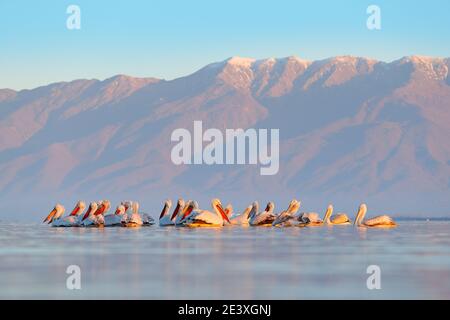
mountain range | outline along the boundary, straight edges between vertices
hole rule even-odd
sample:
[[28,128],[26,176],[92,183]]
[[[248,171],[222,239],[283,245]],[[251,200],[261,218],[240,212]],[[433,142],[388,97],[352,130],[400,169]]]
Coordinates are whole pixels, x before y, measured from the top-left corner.
[[[175,199],[179,197],[198,199],[202,207],[209,207],[209,199],[218,196],[225,202],[232,202],[238,212],[255,199],[263,205],[272,199],[281,211],[293,196],[303,201],[303,210],[323,212],[330,201],[337,210],[353,213],[361,202],[367,202],[370,214],[388,213],[397,216],[450,216],[450,59],[418,56],[405,57],[389,63],[360,57],[344,56],[316,61],[309,61],[294,57],[259,60],[237,57],[208,65],[192,74],[172,80],[133,77],[120,75],[104,80],[79,80],[55,83],[30,90],[0,89],[0,207],[3,216],[38,220],[56,202],[61,202],[69,208],[78,199],[89,201],[107,198],[117,201],[130,198],[139,200],[143,208],[156,215],[166,196]],[[280,130],[280,167],[277,175],[261,177],[258,165],[173,165],[170,156],[173,143],[169,140],[175,128],[192,128],[194,120],[202,120],[204,128],[276,128]]]

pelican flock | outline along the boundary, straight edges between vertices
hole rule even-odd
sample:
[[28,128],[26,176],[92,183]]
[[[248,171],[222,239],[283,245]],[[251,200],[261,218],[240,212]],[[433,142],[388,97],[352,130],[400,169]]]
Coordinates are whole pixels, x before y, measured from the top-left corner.
[[[216,198],[211,201],[211,210],[201,209],[195,200],[184,201],[181,197],[171,213],[172,201],[169,199],[165,200],[162,210],[159,216],[159,227],[186,227],[190,228],[211,227],[217,228],[229,226],[274,227],[297,227],[342,226],[352,225],[350,218],[344,212],[333,215],[334,207],[329,204],[322,219],[317,212],[299,212],[302,203],[295,199],[290,202],[286,210],[275,214],[275,204],[270,200],[263,211],[259,211],[259,203],[255,201],[244,209],[242,213],[234,213],[231,203],[224,208],[220,200]],[[140,212],[140,204],[136,201],[123,201],[116,208],[114,212],[109,212],[112,204],[107,199],[102,201],[92,202],[87,207],[85,201],[78,201],[73,210],[66,217],[64,206],[57,203],[42,223],[49,223],[52,227],[88,227],[92,228],[115,227],[123,227],[132,228],[150,226],[156,222],[149,214]],[[386,215],[382,215],[364,220],[367,210],[367,204],[360,204],[353,225],[360,228],[393,228],[398,225],[392,218]]]

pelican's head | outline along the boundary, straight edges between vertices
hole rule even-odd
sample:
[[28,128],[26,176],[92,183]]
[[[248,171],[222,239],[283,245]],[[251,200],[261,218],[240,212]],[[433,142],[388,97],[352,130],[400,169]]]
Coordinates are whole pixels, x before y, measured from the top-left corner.
[[295,199],[290,202],[287,212],[288,211],[290,213],[296,213],[299,209],[301,205],[301,202],[296,200],[297,199]]
[[182,212],[185,207],[185,203],[183,199],[182,198],[178,199],[177,204],[173,212],[171,217],[171,221],[173,221],[177,216],[180,212],[181,210]]
[[274,208],[275,207],[274,202],[270,201],[266,206],[265,211],[268,212],[273,212]]
[[124,205],[126,211],[128,211],[132,206],[132,201],[124,201],[120,204]]
[[83,222],[87,217],[89,217],[90,215],[94,215],[98,209],[98,204],[96,202],[92,202],[89,206],[89,207],[82,219]]
[[254,201],[252,204],[252,208],[250,213],[249,214],[249,219],[252,219],[259,211],[259,205],[258,201]]
[[102,201],[98,201],[97,204],[97,209],[95,213],[95,215],[101,215],[105,213],[110,210],[111,205],[109,201],[108,200],[104,200]]
[[291,201],[289,205],[289,207],[291,207],[297,204],[299,202],[295,199],[291,200]]
[[326,212],[323,220],[325,224],[330,223],[330,218],[332,215],[334,209],[332,204],[329,204],[326,211]]
[[65,210],[65,208],[60,204],[56,204],[52,211],[49,214],[44,220],[43,223],[48,222],[49,224],[55,220],[59,218],[64,214]]
[[116,209],[115,214],[118,215],[124,214],[125,212],[126,211],[124,206],[123,205],[119,205]]
[[251,205],[247,207],[244,211],[242,215],[247,218],[251,217],[250,216],[251,211],[252,213],[253,205],[252,207]]
[[78,216],[82,214],[86,208],[86,206],[85,202],[81,201],[78,201],[78,202],[73,210],[70,215],[71,216]]
[[160,219],[166,214],[167,214],[168,211],[172,205],[172,201],[170,199],[166,199],[164,203],[164,205],[162,211],[161,211],[159,219]]
[[360,223],[364,218],[367,211],[367,205],[363,203],[363,204],[360,205],[358,212],[355,218],[354,225],[359,225]]
[[224,209],[220,200],[216,198],[214,199],[213,199],[211,203],[212,207],[215,211],[219,213],[223,220],[229,223],[231,223]]
[[103,203],[104,209],[105,210],[101,213],[105,213],[109,211],[111,207],[111,202],[108,200],[103,200],[102,205]]

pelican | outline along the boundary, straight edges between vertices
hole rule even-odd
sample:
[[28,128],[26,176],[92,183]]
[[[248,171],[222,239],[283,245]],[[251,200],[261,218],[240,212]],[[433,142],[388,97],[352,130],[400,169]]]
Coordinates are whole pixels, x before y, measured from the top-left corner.
[[92,202],[89,207],[82,219],[82,221],[80,225],[86,227],[103,227],[104,225],[104,218],[102,214],[97,214],[97,212],[99,208],[98,204],[96,202]]
[[280,213],[272,224],[274,226],[281,226],[286,227],[295,225],[295,216],[300,207],[301,203],[302,202],[295,200],[297,199],[293,199],[286,210]]
[[248,226],[249,224],[249,217],[251,213],[254,206],[252,205],[251,205],[247,207],[242,214],[235,216],[230,218],[230,224],[233,225],[237,225]]
[[230,220],[225,212],[219,199],[213,199],[211,203],[214,212],[209,211],[205,210],[194,209],[195,202],[190,203],[186,212],[190,212],[184,220],[184,225],[188,227],[222,227],[224,224],[224,222],[230,223]]
[[257,214],[253,215],[253,218],[250,219],[249,224],[252,226],[272,226],[272,224],[275,220],[277,217],[277,215],[273,213],[274,208],[275,206],[273,202],[269,202],[266,207],[264,211]]
[[376,217],[365,220],[363,220],[367,212],[367,208],[366,204],[361,204],[354,222],[354,225],[361,227],[384,228],[392,228],[397,226],[396,222],[390,217],[386,215],[376,216]]
[[81,215],[84,211],[86,209],[86,205],[83,201],[79,201],[76,205],[74,209],[72,211],[69,216],[64,217],[60,217],[59,219],[53,221],[52,226],[57,227],[75,227],[79,226]]
[[[172,201],[169,199],[167,199],[164,204],[164,206],[161,212],[159,219],[159,225],[161,226],[165,226],[174,225],[174,222],[172,221],[173,217],[173,215],[171,215],[169,211],[172,205]],[[174,215],[175,217],[179,210],[179,206],[177,203],[177,206],[175,210],[174,211]],[[179,199],[178,202],[180,201]]]
[[53,224],[51,225],[55,227],[54,223],[58,221],[64,214],[65,212],[65,207],[60,204],[56,204],[54,208],[44,220],[43,223]]
[[351,225],[351,222],[347,215],[343,213],[339,213],[333,216],[332,217],[333,210],[333,206],[330,204],[324,218],[324,223],[327,225]]
[[115,213],[104,216],[104,225],[108,227],[117,226],[121,226],[122,222],[125,220],[126,216],[125,214],[126,210],[124,205],[119,205],[116,209]]
[[122,225],[123,226],[129,228],[140,227],[145,224],[139,212],[139,203],[134,201],[131,205],[132,213],[127,215],[126,219]]

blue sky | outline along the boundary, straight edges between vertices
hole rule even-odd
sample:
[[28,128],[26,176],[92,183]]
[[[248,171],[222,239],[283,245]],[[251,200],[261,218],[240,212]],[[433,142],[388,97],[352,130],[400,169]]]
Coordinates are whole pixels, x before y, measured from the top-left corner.
[[[54,0],[27,1],[19,0],[0,0],[0,88],[22,89],[35,87],[53,82],[81,78],[106,78],[116,74],[127,74],[135,76],[150,76],[169,79],[188,74],[211,62],[220,61],[235,55],[258,58],[296,56],[308,59],[320,59],[337,55],[365,56],[387,61],[413,54],[450,57],[450,0],[409,1],[405,0],[385,1],[346,0],[342,1],[328,0],[302,1],[298,0],[256,1],[233,0],[221,1],[192,0],[188,1],[158,0],[137,1],[75,0],[70,1]],[[366,27],[366,9],[371,3],[381,7],[382,29],[378,31],[369,31]],[[66,25],[66,7],[72,3],[81,7],[81,30],[67,30]]]

